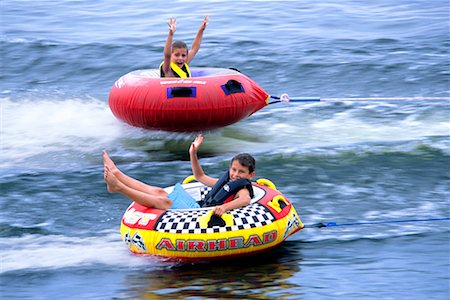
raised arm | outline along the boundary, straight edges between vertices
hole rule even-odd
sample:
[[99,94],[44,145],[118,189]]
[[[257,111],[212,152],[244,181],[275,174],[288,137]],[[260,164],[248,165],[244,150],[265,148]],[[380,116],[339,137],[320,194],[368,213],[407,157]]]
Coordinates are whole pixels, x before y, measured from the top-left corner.
[[201,24],[196,36],[194,40],[190,50],[188,54],[187,63],[188,65],[192,61],[200,48],[203,36],[203,33],[206,28],[208,21],[209,17],[207,16],[206,16]]
[[167,38],[164,49],[164,57],[163,70],[166,75],[171,71],[170,67],[172,50],[173,36],[176,30],[176,19],[171,17],[168,24],[169,28],[168,36]]
[[216,183],[218,179],[214,178],[211,177],[205,174],[199,162],[197,154],[198,150],[200,147],[203,141],[203,137],[200,133],[192,143],[190,147],[189,152],[192,170],[194,176],[196,180],[202,183],[207,186],[211,187]]

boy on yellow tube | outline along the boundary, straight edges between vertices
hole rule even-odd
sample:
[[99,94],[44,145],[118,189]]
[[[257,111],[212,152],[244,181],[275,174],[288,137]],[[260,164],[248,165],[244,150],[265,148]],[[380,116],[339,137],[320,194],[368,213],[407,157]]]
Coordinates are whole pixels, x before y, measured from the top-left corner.
[[[203,135],[198,135],[191,145],[189,151],[191,166],[195,179],[212,189],[207,195],[201,207],[213,207],[213,213],[220,216],[225,212],[236,208],[248,205],[253,195],[253,189],[250,181],[255,175],[255,160],[250,154],[244,153],[239,154],[232,158],[229,170],[223,174],[220,178],[214,178],[205,174],[199,162],[197,154],[198,150],[203,142]],[[111,193],[121,193],[137,203],[146,207],[162,209],[177,208],[193,208],[200,207],[195,200],[190,197],[181,187],[176,185],[173,192],[169,195],[162,187],[151,186],[128,176],[121,171],[115,164],[109,156],[106,151],[103,151],[104,175],[104,179],[107,184],[108,191]]]

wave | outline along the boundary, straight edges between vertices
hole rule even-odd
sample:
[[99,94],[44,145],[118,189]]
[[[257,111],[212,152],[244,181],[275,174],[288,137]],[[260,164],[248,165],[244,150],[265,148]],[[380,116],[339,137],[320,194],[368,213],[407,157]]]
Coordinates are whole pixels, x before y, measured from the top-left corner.
[[[120,268],[145,270],[145,273],[155,269],[170,270],[177,268],[191,267],[193,263],[185,263],[149,255],[135,255],[131,253],[121,239],[119,233],[109,230],[98,233],[100,235],[89,237],[72,237],[60,235],[46,235],[32,234],[16,237],[0,238],[0,247],[2,251],[2,266],[0,274],[39,272],[47,270],[55,270],[69,268],[80,268],[100,265],[115,269]],[[288,258],[292,259],[292,255],[297,254],[296,242],[288,241],[272,251],[278,254],[268,261],[276,260],[282,262]],[[234,264],[246,263],[251,265],[261,259],[260,255],[247,259]],[[229,261],[219,262],[213,264],[230,265]]]
[[2,103],[2,135],[3,145],[2,154],[6,159],[0,164],[4,167],[21,165],[27,161],[31,163],[35,159],[41,160],[45,158],[51,161],[51,157],[64,156],[74,152],[79,153],[90,152],[93,143],[101,145],[117,138],[121,131],[121,124],[114,119],[105,103],[95,99],[84,99],[76,98],[63,100],[59,99],[23,99],[19,102],[3,98]]
[[45,223],[41,224],[37,224],[32,226],[25,227],[11,224],[1,223],[0,226],[0,237],[21,237],[25,235],[47,235],[51,233],[49,231],[45,229]]
[[[79,268],[101,265],[110,268],[142,269],[146,271],[157,269],[171,269],[187,265],[152,256],[137,256],[131,253],[124,244],[118,232],[107,230],[88,237],[75,237],[60,235],[27,234],[20,237],[14,237],[0,238],[0,247],[2,251],[2,266],[0,274],[31,272],[41,272],[45,270],[53,270],[69,268]],[[314,228],[306,228],[291,237],[278,248],[273,251],[280,254],[277,259],[281,262],[286,260],[297,259],[301,258],[301,249],[304,244],[342,245],[348,243],[360,242],[364,240],[375,241],[389,240],[401,237],[414,237],[419,239],[426,236],[440,235],[445,239],[448,235],[447,220],[419,226],[415,224],[405,225],[386,224],[366,226],[355,226],[324,228],[320,229]],[[251,261],[261,259],[257,257]]]
[[[335,153],[342,156],[400,152],[421,155],[433,155],[433,151],[441,152],[447,156],[449,152],[449,144],[448,140],[450,124],[445,103],[428,103],[424,105],[416,103],[404,103],[398,104],[378,102],[361,104],[347,103],[333,103],[297,105],[283,105],[265,108],[239,123],[212,132],[205,132],[204,157],[226,155],[237,152],[249,152],[257,155],[274,154],[313,156],[331,156]],[[1,103],[2,116],[2,154],[5,158],[0,165],[4,167],[13,167],[26,163],[32,165],[34,160],[60,163],[69,161],[75,157],[79,158],[96,155],[103,149],[115,151],[119,156],[144,155],[149,159],[160,160],[186,160],[188,146],[197,133],[168,133],[157,131],[149,131],[129,126],[117,120],[112,114],[106,102],[92,97],[69,97],[62,95],[39,95],[33,94],[16,101],[4,96]]]
[[[89,266],[98,264],[115,267],[127,267],[136,268],[142,265],[148,259],[132,255],[122,241],[120,236],[117,232],[109,231],[97,232],[96,236],[84,237],[74,237],[59,235],[47,235],[31,234],[20,237],[14,237],[0,238],[0,247],[2,250],[2,264],[1,273],[28,271],[39,270]],[[157,259],[150,261],[158,266]]]

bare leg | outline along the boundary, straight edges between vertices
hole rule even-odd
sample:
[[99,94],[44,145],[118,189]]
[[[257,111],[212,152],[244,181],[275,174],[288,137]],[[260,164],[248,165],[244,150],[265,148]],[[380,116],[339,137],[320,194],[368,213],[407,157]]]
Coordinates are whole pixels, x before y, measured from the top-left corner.
[[127,186],[131,188],[145,193],[150,194],[161,196],[167,196],[167,193],[162,188],[148,185],[133,178],[125,174],[119,169],[117,167],[104,149],[103,151],[103,158],[104,166],[108,168],[111,173],[122,183]]
[[167,209],[173,205],[172,201],[165,196],[161,196],[150,194],[145,193],[141,191],[133,189],[124,184],[111,172],[107,166],[105,166],[104,171],[104,178],[107,184],[108,191],[111,193],[120,193],[126,196],[137,203],[150,208]]

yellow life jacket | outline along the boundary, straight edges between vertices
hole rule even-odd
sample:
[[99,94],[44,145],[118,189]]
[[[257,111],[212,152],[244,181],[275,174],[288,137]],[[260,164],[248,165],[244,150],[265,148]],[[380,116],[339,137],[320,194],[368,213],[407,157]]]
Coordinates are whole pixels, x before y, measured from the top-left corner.
[[[171,69],[175,76],[176,77],[182,78],[186,78],[191,77],[191,73],[188,65],[185,63],[182,68],[178,67],[175,63],[171,62],[170,65]],[[164,72],[163,70],[163,66],[164,62],[163,61],[160,65],[160,76],[162,77],[166,77]]]

